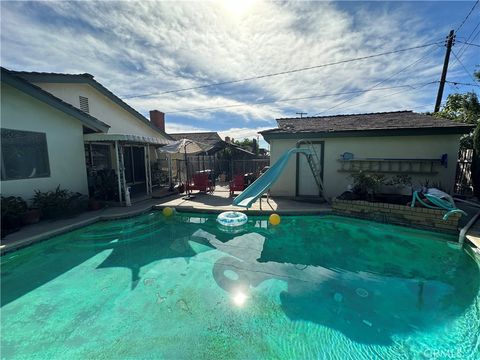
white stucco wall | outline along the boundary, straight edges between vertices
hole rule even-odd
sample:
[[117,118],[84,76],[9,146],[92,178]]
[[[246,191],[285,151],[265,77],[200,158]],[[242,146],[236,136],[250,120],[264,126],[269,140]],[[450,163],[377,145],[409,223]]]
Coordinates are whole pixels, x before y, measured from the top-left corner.
[[79,96],[87,97],[89,101],[89,114],[110,126],[108,133],[117,134],[130,134],[160,138],[162,135],[118,105],[92,87],[86,84],[49,83],[36,83],[34,84],[53,94],[57,97],[80,109]]
[[1,192],[3,196],[22,196],[26,201],[32,198],[36,189],[43,191],[54,190],[59,184],[63,188],[84,194],[88,194],[83,135],[83,127],[80,121],[8,85],[1,83],[1,127],[9,129],[40,132],[46,133],[50,170],[50,177],[13,180],[6,180],[1,182]]
[[[427,178],[432,182],[440,182],[444,188],[449,190],[453,189],[456,169],[456,162],[458,154],[460,135],[436,135],[434,136],[403,136],[369,137],[325,138],[308,139],[312,141],[324,141],[324,181],[325,194],[328,198],[336,197],[346,190],[348,185],[352,183],[349,173],[338,172],[341,166],[339,161],[340,155],[346,152],[354,153],[355,158],[427,158],[440,159],[442,154],[448,153],[448,168],[439,165],[435,167],[436,175],[411,175],[414,186],[423,184]],[[272,195],[283,196],[295,196],[296,178],[296,158],[292,156],[284,172],[271,189]],[[287,150],[294,147],[298,139],[272,139],[270,143],[272,165]]]

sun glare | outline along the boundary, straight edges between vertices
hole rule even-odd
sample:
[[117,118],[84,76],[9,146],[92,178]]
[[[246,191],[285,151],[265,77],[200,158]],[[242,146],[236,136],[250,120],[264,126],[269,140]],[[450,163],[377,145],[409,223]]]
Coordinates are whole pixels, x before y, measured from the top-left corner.
[[228,11],[234,15],[239,16],[241,16],[247,13],[255,2],[255,0],[223,0],[222,2],[224,6]]
[[242,292],[238,291],[240,292],[235,293],[235,294],[232,299],[233,299],[234,304],[238,306],[243,306],[248,298],[247,295]]

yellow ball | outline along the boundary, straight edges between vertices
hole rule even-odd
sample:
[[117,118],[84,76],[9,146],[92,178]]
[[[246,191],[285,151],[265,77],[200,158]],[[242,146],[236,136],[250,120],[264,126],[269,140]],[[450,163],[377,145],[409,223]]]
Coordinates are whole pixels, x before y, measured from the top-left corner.
[[280,224],[281,220],[281,217],[277,214],[271,214],[269,218],[269,221],[271,225],[276,225]]
[[173,215],[174,211],[171,207],[165,207],[162,211],[163,215],[166,217],[171,217]]

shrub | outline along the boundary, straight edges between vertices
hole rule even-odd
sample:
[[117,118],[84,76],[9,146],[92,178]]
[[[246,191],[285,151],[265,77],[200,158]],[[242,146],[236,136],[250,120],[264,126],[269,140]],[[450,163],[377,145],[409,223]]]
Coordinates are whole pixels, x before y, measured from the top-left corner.
[[104,169],[106,170],[98,170],[95,180],[95,198],[110,201],[118,201],[118,187],[117,176],[114,170],[110,170]]
[[79,193],[74,193],[66,189],[61,189],[60,185],[53,191],[43,192],[39,190],[35,190],[35,194],[33,200],[33,206],[41,210],[43,218],[50,219],[72,215],[86,209],[87,200],[83,199],[84,197]]
[[357,194],[361,196],[366,198],[370,198],[374,196],[378,192],[381,185],[385,183],[385,176],[380,174],[370,173],[366,173],[361,171],[351,175],[354,182],[352,191]]
[[1,238],[12,232],[16,231],[21,227],[22,223],[22,219],[23,215],[27,212],[27,203],[20,197],[11,196],[9,197],[5,197],[1,196]]

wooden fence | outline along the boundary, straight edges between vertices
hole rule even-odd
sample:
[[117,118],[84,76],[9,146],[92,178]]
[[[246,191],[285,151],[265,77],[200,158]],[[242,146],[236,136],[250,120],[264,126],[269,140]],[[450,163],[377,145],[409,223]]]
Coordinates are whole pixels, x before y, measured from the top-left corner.
[[469,196],[473,194],[472,175],[471,170],[473,154],[473,149],[461,149],[459,152],[459,158],[458,156],[456,175],[454,193],[461,195]]

